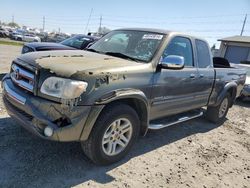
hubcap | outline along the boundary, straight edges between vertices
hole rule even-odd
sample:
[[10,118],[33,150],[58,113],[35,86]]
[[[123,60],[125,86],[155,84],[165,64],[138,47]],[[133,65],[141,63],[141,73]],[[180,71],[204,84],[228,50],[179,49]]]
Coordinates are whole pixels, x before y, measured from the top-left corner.
[[226,97],[222,102],[220,106],[219,113],[219,118],[222,118],[225,114],[228,107],[228,100]]
[[121,118],[114,121],[114,122],[109,125],[105,132],[103,136],[102,143],[102,148],[105,154],[111,156],[119,154],[119,153],[125,149],[131,139],[132,133],[132,125],[130,121],[128,119],[124,118]]

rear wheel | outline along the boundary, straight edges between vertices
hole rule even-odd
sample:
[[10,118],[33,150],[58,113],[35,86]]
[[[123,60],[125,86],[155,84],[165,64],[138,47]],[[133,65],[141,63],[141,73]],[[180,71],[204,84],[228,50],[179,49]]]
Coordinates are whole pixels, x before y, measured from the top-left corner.
[[230,94],[227,94],[223,99],[219,105],[214,107],[208,107],[207,109],[206,116],[208,120],[215,123],[219,123],[223,122],[223,121],[225,118],[228,112],[231,100],[231,98]]
[[99,165],[107,165],[115,162],[121,159],[128,153],[135,141],[138,136],[139,132],[139,119],[137,114],[134,109],[127,105],[119,103],[114,104],[116,105],[111,105],[107,107],[103,113],[101,114],[96,122],[94,127],[87,141],[81,143],[83,149],[88,158],[89,158],[95,163]]

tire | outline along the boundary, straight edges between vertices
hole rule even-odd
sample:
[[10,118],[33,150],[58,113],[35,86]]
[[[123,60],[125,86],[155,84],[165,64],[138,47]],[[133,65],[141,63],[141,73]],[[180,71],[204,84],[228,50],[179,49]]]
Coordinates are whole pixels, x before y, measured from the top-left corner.
[[17,40],[18,41],[22,41],[22,38],[18,37]]
[[226,116],[228,112],[231,101],[231,97],[229,93],[226,94],[226,95],[218,106],[212,107],[211,106],[207,108],[206,117],[208,120],[214,123],[222,123],[225,119]]
[[[106,165],[114,163],[122,159],[129,151],[135,142],[139,134],[140,122],[137,114],[135,110],[131,107],[125,104],[119,103],[114,103],[114,104],[107,106],[98,118],[91,132],[87,141],[81,142],[82,149],[88,158],[98,165]],[[126,137],[127,141],[126,143],[124,137]]]

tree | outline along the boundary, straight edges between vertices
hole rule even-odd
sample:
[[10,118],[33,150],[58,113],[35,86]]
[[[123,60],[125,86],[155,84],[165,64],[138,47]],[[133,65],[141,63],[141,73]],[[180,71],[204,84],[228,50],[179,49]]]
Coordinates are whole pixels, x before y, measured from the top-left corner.
[[8,26],[13,27],[17,28],[15,27],[19,28],[20,27],[17,23],[13,22],[8,23]]
[[107,33],[111,31],[109,28],[105,27],[99,27],[98,32],[99,34],[103,34],[102,35]]
[[214,43],[212,47],[211,46],[211,51],[215,50],[216,49],[216,45]]

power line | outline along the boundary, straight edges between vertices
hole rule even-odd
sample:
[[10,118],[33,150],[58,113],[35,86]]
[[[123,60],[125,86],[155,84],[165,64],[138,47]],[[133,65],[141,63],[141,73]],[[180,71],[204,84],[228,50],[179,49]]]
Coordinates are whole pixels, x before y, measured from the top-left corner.
[[[145,20],[159,21],[174,20],[179,19],[183,20],[188,19],[195,19],[214,18],[225,18],[227,19],[229,17],[240,17],[246,14],[227,14],[202,16],[188,16],[182,17],[184,16],[178,17],[168,17],[164,18],[148,17],[143,16],[139,17],[134,17],[136,16],[130,17],[128,16],[130,15],[124,16],[114,15],[102,14],[102,17],[104,17],[108,19],[110,18],[112,19],[117,18],[121,18],[118,20],[129,20],[127,21],[134,20],[146,21]],[[53,16],[53,18],[48,15],[45,15],[47,20],[63,21],[67,20],[69,21],[76,20],[86,20],[86,21],[90,18],[84,18],[80,16],[72,16],[68,17],[62,16]],[[94,15],[92,12],[91,16],[91,20],[96,19],[94,20],[99,20],[100,16],[101,15]],[[33,17],[22,17],[22,19],[36,19]],[[250,13],[246,13],[249,14],[250,14]]]
[[93,10],[93,8],[91,8],[90,14],[85,28],[85,32],[84,33],[86,34],[88,28],[89,22],[90,21]]
[[43,33],[45,29],[45,16],[43,16]]
[[[177,20],[182,17],[175,17],[176,19],[171,18],[167,17],[166,19],[160,18],[162,19],[149,20],[154,18],[150,18],[148,21],[145,17],[136,18],[116,16],[109,16],[101,14],[100,16],[93,15],[93,7],[87,19],[85,18],[79,20],[80,17],[74,17],[59,19],[55,17],[50,17],[50,18],[43,16],[42,30],[45,30],[45,22],[46,24],[46,28],[57,28],[59,27],[63,29],[67,28],[71,30],[77,30],[79,31],[82,26],[86,24],[85,29],[85,34],[88,29],[97,30],[104,26],[112,29],[124,27],[155,27],[166,28],[174,30],[178,30],[183,32],[202,33],[202,35],[212,35],[208,37],[214,38],[213,34],[217,35],[221,33],[233,35],[237,34],[242,24],[242,34],[247,32],[247,35],[250,31],[247,27],[247,15],[246,15],[243,23],[239,20],[234,20],[237,18],[226,19],[228,15],[224,15],[219,17],[223,18],[218,18],[219,16],[205,16],[202,18],[213,18],[215,19],[203,20],[198,20],[203,17],[192,17],[192,20],[185,19]],[[23,22],[23,24],[31,25],[35,25],[37,21],[35,20],[41,20],[38,18],[36,19],[35,17],[25,18],[24,17],[20,18],[17,17],[17,20]],[[230,15],[233,17],[237,16],[242,16],[242,14],[235,15]],[[12,21],[14,21],[14,15],[12,15]],[[83,23],[86,21],[88,23]]]
[[102,14],[100,17],[99,29],[98,32],[100,33],[101,32],[102,22]]
[[[160,19],[155,17],[148,17],[142,16],[134,17],[136,16],[130,17],[132,19],[143,19],[145,20],[146,19],[159,20],[172,19],[170,20],[175,19],[197,19],[212,18],[231,17],[237,17],[237,16],[239,17],[243,15],[246,15],[244,14],[217,14],[219,15],[214,15],[202,16],[204,15],[196,16],[188,16],[172,17],[168,17]],[[114,15],[105,14],[102,16],[106,17],[117,18],[129,18],[128,16],[129,15],[124,16],[120,16],[118,15],[114,16]]]

